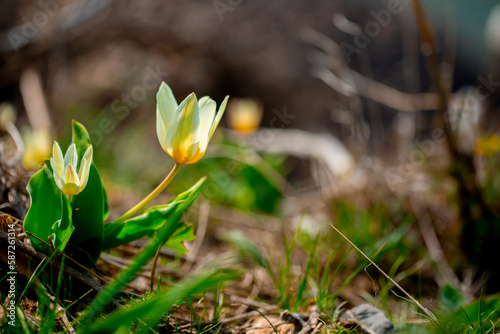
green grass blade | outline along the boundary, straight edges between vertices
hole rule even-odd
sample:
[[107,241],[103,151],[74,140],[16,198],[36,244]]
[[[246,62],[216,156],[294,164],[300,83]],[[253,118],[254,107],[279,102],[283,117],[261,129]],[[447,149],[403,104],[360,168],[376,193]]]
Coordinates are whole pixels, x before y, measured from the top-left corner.
[[112,313],[105,319],[101,318],[94,323],[84,329],[81,333],[110,333],[122,326],[130,326],[137,318],[147,316],[147,322],[149,325],[158,323],[164,314],[172,308],[178,301],[186,298],[193,294],[212,288],[224,281],[233,280],[239,276],[233,271],[213,269],[209,269],[196,274],[178,283],[173,287],[167,291],[158,294],[149,299],[138,302],[127,308],[118,310]]

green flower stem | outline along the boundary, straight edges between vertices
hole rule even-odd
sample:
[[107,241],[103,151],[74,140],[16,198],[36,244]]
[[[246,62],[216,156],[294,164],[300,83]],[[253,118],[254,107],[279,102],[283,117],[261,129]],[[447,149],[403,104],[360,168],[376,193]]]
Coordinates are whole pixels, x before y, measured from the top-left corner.
[[163,191],[175,176],[183,165],[176,163],[173,168],[163,181],[146,197],[139,203],[119,218],[113,223],[121,223],[137,214],[142,210],[155,198]]

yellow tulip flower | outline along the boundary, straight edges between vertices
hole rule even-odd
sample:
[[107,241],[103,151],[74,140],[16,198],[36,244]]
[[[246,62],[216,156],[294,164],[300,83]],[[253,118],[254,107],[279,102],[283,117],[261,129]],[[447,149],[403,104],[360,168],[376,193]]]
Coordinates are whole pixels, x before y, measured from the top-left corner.
[[213,134],[221,119],[226,107],[228,96],[225,97],[216,115],[216,103],[208,96],[203,97],[198,100],[193,92],[178,105],[169,86],[163,81],[157,94],[157,133],[159,141],[164,151],[172,157],[178,165],[192,164],[198,162],[204,155],[208,144]]
[[252,99],[235,99],[233,98],[229,104],[228,109],[228,123],[230,128],[236,131],[240,134],[244,136],[249,136],[255,133],[257,130],[261,121],[263,112],[261,104],[256,101]]
[[88,147],[80,163],[80,168],[77,175],[77,169],[78,157],[75,144],[70,145],[63,159],[62,151],[58,143],[54,140],[50,162],[53,172],[55,182],[59,189],[65,194],[69,196],[77,195],[84,189],[87,184],[89,176],[89,172],[92,161],[92,156],[93,152],[92,145]]
[[29,130],[27,127],[23,132],[23,138],[25,146],[25,150],[22,159],[22,163],[24,167],[28,170],[37,170],[44,161],[50,157],[52,140],[50,132],[44,129],[40,130]]

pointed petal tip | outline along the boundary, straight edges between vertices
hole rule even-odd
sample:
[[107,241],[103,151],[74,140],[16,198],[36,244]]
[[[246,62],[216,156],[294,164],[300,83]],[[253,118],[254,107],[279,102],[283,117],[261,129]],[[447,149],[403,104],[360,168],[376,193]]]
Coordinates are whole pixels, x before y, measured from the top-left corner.
[[93,151],[93,146],[91,145],[89,145],[84,154],[84,157],[87,157],[88,154],[91,158],[92,157]]
[[54,141],[52,152],[51,164],[53,163],[52,167],[60,174],[62,176],[64,169],[64,159],[62,151],[57,141]]
[[164,94],[165,96],[172,95],[173,98],[173,94],[171,89],[169,85],[163,81],[160,85],[160,86],[157,93],[157,99],[160,94]]
[[224,111],[226,107],[228,100],[230,96],[228,95],[226,95],[226,96],[222,102],[219,109],[220,110]]

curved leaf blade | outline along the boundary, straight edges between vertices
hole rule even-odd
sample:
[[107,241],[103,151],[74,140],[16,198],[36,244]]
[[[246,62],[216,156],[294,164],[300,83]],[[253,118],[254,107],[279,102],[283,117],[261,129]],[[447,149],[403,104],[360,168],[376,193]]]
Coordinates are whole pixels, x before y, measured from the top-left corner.
[[[25,231],[30,232],[45,242],[50,243],[48,238],[50,235],[59,250],[63,250],[67,242],[66,238],[71,235],[72,231],[71,215],[70,215],[67,207],[69,204],[67,200],[56,185],[50,168],[46,164],[43,168],[33,175],[28,184],[27,189],[30,195],[31,203],[30,207],[24,221],[24,227]],[[51,249],[41,241],[33,237],[28,234],[34,248],[50,255]],[[63,218],[63,205],[66,205],[66,214]],[[56,233],[55,241],[53,233]]]
[[[138,239],[142,237],[151,235],[163,226],[165,222],[178,221],[186,210],[198,196],[202,185],[205,179],[202,179],[187,191],[180,194],[165,205],[154,207],[148,210],[143,214],[130,219],[121,223],[110,223],[104,224],[103,250],[111,249]],[[185,237],[191,237],[187,234],[180,234],[180,238]],[[178,245],[179,241],[177,239],[174,244]]]

